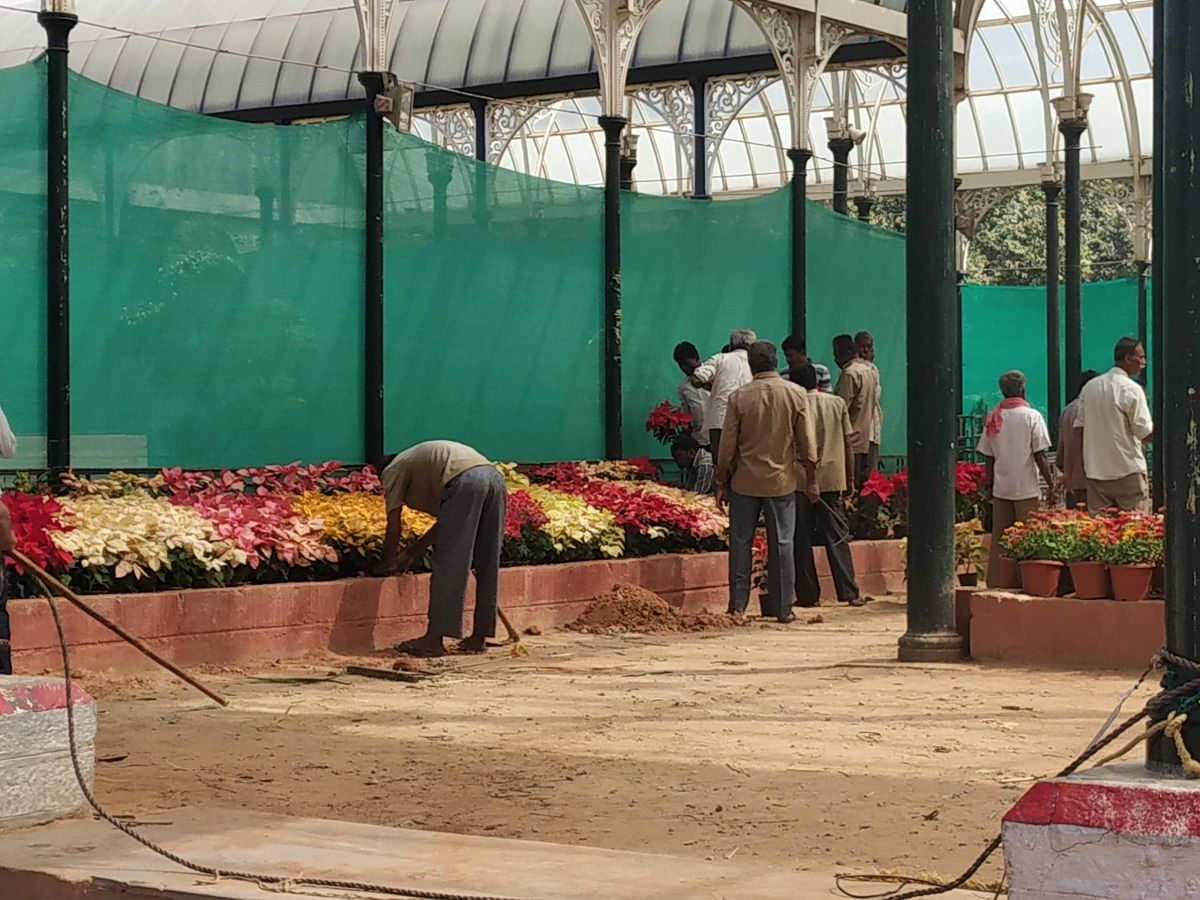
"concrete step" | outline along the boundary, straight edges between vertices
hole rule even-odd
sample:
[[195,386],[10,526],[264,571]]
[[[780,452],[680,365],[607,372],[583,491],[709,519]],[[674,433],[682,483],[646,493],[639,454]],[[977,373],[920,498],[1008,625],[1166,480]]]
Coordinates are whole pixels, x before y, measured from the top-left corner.
[[[146,814],[139,831],[183,857],[210,866],[292,876],[324,877],[444,892],[493,895],[530,900],[755,900],[836,896],[832,874],[803,873],[756,864],[705,861],[688,858],[297,818],[248,811],[187,808]],[[209,878],[185,871],[148,851],[105,822],[69,821],[0,835],[0,896],[27,900],[261,900],[275,896],[250,883]],[[793,835],[780,833],[780,865],[786,865]],[[958,892],[947,897],[978,897]],[[297,897],[314,889],[298,888]]]

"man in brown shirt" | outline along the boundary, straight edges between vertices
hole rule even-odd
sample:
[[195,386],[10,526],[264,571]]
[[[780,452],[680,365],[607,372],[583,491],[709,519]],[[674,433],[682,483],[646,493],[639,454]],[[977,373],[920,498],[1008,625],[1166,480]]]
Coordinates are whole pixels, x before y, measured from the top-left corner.
[[751,583],[752,545],[760,513],[765,521],[768,541],[768,601],[781,623],[795,621],[790,609],[794,594],[795,495],[804,474],[807,494],[814,503],[819,497],[816,476],[817,457],[815,433],[808,412],[808,396],[779,377],[777,349],[768,341],[754,342],[747,353],[753,380],[730,395],[722,432],[717,467],[717,500],[723,506],[728,505],[730,520],[730,551],[729,555],[730,613],[744,613],[748,605]]
[[[402,572],[436,539],[430,583],[429,624],[425,636],[396,648],[416,656],[439,656],[445,653],[444,637],[461,638],[467,583],[471,570],[476,574],[476,597],[473,632],[459,647],[468,652],[484,652],[487,638],[494,636],[498,604],[498,580],[507,498],[504,478],[486,458],[468,446],[452,441],[427,441],[400,453],[384,467],[381,477],[388,515],[382,562],[384,572]],[[423,538],[409,546],[398,559],[402,511],[405,506],[437,517],[438,522]]]
[[833,339],[833,349],[836,362],[842,371],[834,392],[846,402],[855,434],[852,444],[854,455],[853,485],[856,490],[861,489],[871,471],[871,439],[874,432],[879,399],[879,384],[878,373],[873,365],[861,359],[854,338],[846,333]]

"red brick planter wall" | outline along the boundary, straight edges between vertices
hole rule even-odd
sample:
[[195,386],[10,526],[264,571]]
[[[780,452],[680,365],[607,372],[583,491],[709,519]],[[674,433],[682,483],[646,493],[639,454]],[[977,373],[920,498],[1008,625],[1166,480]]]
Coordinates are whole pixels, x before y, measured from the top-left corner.
[[[297,583],[85,598],[91,605],[176,663],[190,665],[285,657],[321,649],[362,654],[423,633],[428,601],[427,574],[384,579],[362,578],[328,582]],[[641,585],[687,611],[726,609],[728,594],[726,553],[710,553],[502,569],[500,602],[516,626],[557,627],[573,620],[593,597],[621,581]],[[10,601],[15,669],[20,673],[57,672],[62,663],[53,623],[44,599]],[[74,664],[85,669],[141,670],[153,665],[94,621],[64,603],[61,608]],[[903,571],[897,542],[862,542],[852,546],[863,592],[882,593],[903,589]],[[822,552],[817,557],[826,597],[832,597],[832,586]]]
[[1067,598],[1046,599],[995,591],[979,591],[970,597],[970,653],[976,660],[1016,664],[1089,669],[1143,669],[1163,643],[1165,634],[1163,601],[1124,602]]

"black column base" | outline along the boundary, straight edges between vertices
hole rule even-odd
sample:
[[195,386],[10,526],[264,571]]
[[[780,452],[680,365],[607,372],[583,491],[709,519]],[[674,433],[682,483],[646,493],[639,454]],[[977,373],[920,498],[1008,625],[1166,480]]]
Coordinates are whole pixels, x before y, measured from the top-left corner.
[[[1182,761],[1179,756],[1173,739],[1159,733],[1147,741],[1146,756],[1146,768],[1153,773],[1168,777],[1185,778]],[[1200,759],[1200,720],[1194,720],[1190,717],[1180,731],[1189,752]]]
[[909,632],[900,638],[898,645],[898,657],[901,662],[952,662],[961,661],[965,655],[963,636],[953,632],[933,633],[925,634]]

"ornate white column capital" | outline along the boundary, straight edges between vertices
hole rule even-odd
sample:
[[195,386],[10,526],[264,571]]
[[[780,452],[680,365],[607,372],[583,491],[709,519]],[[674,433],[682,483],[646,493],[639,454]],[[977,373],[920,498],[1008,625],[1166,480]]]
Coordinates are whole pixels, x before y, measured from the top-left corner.
[[354,0],[354,7],[359,28],[362,53],[362,71],[373,72],[388,72],[392,17],[399,0]]
[[603,114],[612,117],[623,117],[625,113],[625,88],[636,42],[647,17],[660,0],[575,0],[588,28],[596,54]]

